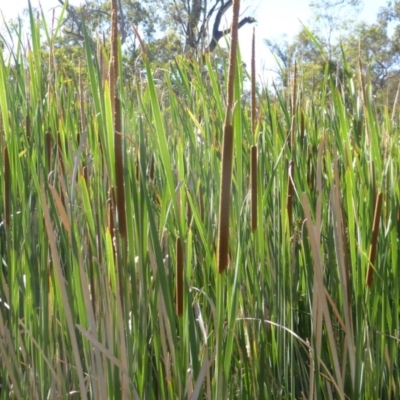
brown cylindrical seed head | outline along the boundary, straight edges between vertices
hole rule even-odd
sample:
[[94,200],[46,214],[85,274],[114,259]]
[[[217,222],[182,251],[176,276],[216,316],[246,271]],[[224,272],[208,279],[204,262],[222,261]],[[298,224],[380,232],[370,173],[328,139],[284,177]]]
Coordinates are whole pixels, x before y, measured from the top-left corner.
[[250,167],[251,171],[251,228],[253,232],[257,229],[257,146],[253,145],[251,148],[251,163]]
[[124,182],[123,161],[122,140],[122,136],[120,135],[121,129],[121,116],[120,103],[119,99],[115,96],[115,109],[114,122],[115,126],[114,141],[115,167],[116,184],[117,196],[117,205],[118,217],[119,231],[122,237],[126,237],[126,224],[125,201]]
[[219,211],[219,220],[218,243],[218,269],[221,274],[227,267],[228,263],[229,235],[229,223],[230,205],[231,189],[232,173],[233,151],[233,129],[232,125],[225,125],[223,146],[221,184],[220,183],[221,193]]
[[373,282],[373,270],[372,265],[375,265],[376,251],[378,238],[379,224],[382,205],[382,194],[383,193],[379,192],[375,204],[374,221],[373,219],[372,236],[371,245],[369,255],[369,265],[367,271],[366,283],[368,287],[371,287]]
[[5,210],[5,214],[4,218],[5,220],[5,224],[7,227],[10,226],[11,213],[10,206],[10,200],[11,180],[10,167],[8,151],[7,147],[5,147],[4,150],[4,196],[5,202],[4,206]]
[[292,220],[293,206],[294,186],[293,180],[294,178],[294,163],[292,159],[289,164],[288,181],[287,204],[287,208],[288,218],[290,229],[292,228]]
[[47,167],[50,168],[51,164],[51,157],[52,139],[51,132],[49,131],[48,130],[45,134],[45,143],[46,159]]
[[176,300],[176,311],[178,316],[181,317],[183,314],[183,254],[181,238],[177,236],[176,243]]
[[30,118],[29,111],[27,115],[26,114],[25,123],[25,130],[28,143],[30,142]]
[[[204,207],[203,194],[202,187],[200,184],[199,189],[199,195],[200,211],[200,215],[201,221],[205,222],[204,221]],[[399,224],[400,222],[400,209],[399,211]]]

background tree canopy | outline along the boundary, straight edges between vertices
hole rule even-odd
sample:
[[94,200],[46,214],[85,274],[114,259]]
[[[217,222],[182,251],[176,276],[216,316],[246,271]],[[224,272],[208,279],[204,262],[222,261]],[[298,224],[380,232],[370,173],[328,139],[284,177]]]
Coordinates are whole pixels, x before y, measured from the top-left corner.
[[[278,63],[276,84],[284,88],[290,87],[296,61],[297,73],[304,90],[312,94],[315,100],[319,95],[323,82],[326,65],[337,74],[337,79],[342,80],[345,74],[359,74],[360,68],[372,83],[373,91],[385,104],[394,105],[399,79],[400,67],[399,63],[400,45],[400,1],[388,1],[380,10],[373,23],[358,22],[357,17],[363,5],[362,0],[314,0],[309,4],[313,11],[313,19],[304,26],[295,37],[289,39],[282,37],[277,39],[265,38],[265,43],[275,56]],[[132,24],[137,28],[146,44],[150,60],[160,65],[180,54],[196,57],[207,52],[214,52],[217,59],[220,55],[218,43],[230,30],[222,23],[232,5],[232,0],[166,0],[161,2],[154,0],[118,0],[119,6],[118,24],[123,52],[124,74],[131,75],[135,70],[139,53],[139,42],[133,31]],[[54,55],[69,77],[77,76],[79,65],[85,65],[86,61],[82,44],[84,40],[83,28],[85,25],[94,51],[101,45],[106,50],[109,45],[111,8],[109,0],[87,0],[80,6],[67,5],[65,0],[57,0],[61,6],[66,6],[65,17],[62,29],[62,34],[57,36],[52,44]],[[248,15],[244,6],[244,10],[239,26],[256,22],[257,15]],[[342,60],[345,53],[347,60]]]
[[[133,25],[138,30],[145,43],[150,61],[160,65],[172,59],[177,55],[184,54],[191,58],[209,52],[214,52],[217,60],[221,54],[218,49],[218,42],[230,32],[230,27],[224,27],[224,17],[232,6],[232,0],[215,0],[211,2],[206,0],[166,0],[161,2],[154,0],[118,0],[118,27],[122,46],[123,74],[128,77],[137,71],[137,62],[142,63],[139,54],[139,42],[133,30]],[[85,74],[85,68],[79,66],[86,66],[86,58],[84,50],[84,28],[86,28],[93,51],[109,54],[111,10],[111,2],[107,0],[88,0],[79,6],[74,6],[63,0],[58,0],[59,4],[66,9],[62,30],[62,34],[57,36],[51,46],[58,65],[62,66],[64,73],[72,79],[77,77],[80,73]],[[239,27],[256,22],[255,18],[244,15],[239,22]],[[44,49],[44,56],[49,54],[50,43]]]
[[[0,53],[0,263],[0,399],[80,398],[84,400],[163,399],[392,399],[400,399],[400,285],[400,197],[398,179],[400,168],[400,115],[397,107],[386,106],[398,79],[397,44],[397,3],[388,3],[373,24],[356,24],[339,16],[357,10],[357,1],[315,2],[315,23],[303,28],[294,40],[270,45],[280,61],[280,83],[272,94],[267,87],[257,87],[254,49],[250,75],[245,72],[240,54],[236,54],[240,0],[234,0],[230,59],[210,53],[224,29],[218,19],[229,7],[229,2],[215,2],[215,11],[191,0],[175,15],[172,0],[164,0],[162,10],[149,0],[122,9],[117,30],[118,0],[112,0],[111,36],[108,21],[110,10],[104,2],[67,10],[67,2],[52,21],[29,5],[27,29],[20,23],[6,28],[11,40]],[[131,19],[140,29],[140,55],[131,31]]]
[[[138,43],[132,29],[132,23],[137,28],[150,48],[150,58],[165,61],[180,53],[190,53],[211,52],[215,50],[220,39],[225,35],[229,33],[229,29],[222,29],[222,18],[232,5],[232,1],[215,0],[211,2],[204,0],[169,0],[160,2],[155,0],[119,0],[119,8],[118,23],[121,36],[121,42],[125,47],[128,54],[135,55],[138,49]],[[110,24],[110,2],[102,0],[90,0],[78,7],[67,5],[67,17],[64,24],[65,41],[71,44],[79,44],[83,39],[83,21],[94,40],[97,35],[109,36]],[[246,24],[256,22],[252,16],[246,16],[239,21],[240,27]],[[58,0],[60,4],[64,6],[64,0]]]
[[[279,81],[282,87],[290,87],[290,78],[293,74],[295,62],[297,63],[298,73],[304,89],[317,95],[322,87],[325,67],[336,69],[338,79],[345,74],[355,74],[360,72],[360,66],[364,75],[371,81],[374,93],[386,104],[393,105],[399,83],[400,71],[399,57],[400,53],[400,1],[388,1],[376,17],[376,21],[371,24],[363,22],[357,22],[356,18],[362,4],[361,0],[321,0],[310,3],[314,13],[314,21],[308,26],[303,28],[292,41],[288,41],[283,38],[277,40],[265,39],[266,44],[275,56],[280,66],[278,71]],[[343,54],[347,56],[343,61]]]

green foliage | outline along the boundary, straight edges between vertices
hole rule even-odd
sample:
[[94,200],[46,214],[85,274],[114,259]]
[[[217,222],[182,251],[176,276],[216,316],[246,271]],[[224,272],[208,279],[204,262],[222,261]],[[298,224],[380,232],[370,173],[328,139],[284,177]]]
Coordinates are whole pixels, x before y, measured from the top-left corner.
[[[315,10],[315,22],[310,30],[304,26],[291,43],[266,40],[266,44],[276,56],[281,66],[279,76],[283,87],[290,88],[294,72],[294,64],[297,63],[297,68],[304,91],[310,95],[320,92],[324,84],[324,72],[327,65],[329,69],[336,72],[337,78],[341,80],[345,74],[356,75],[360,73],[367,77],[371,83],[374,95],[378,96],[380,102],[390,107],[394,106],[398,87],[400,67],[399,63],[400,49],[398,45],[400,28],[399,2],[387,3],[386,7],[382,7],[377,17],[377,21],[373,24],[355,23],[353,16],[360,6],[359,2],[347,1],[334,2],[322,0],[312,4]],[[343,62],[343,49],[347,60]],[[340,17],[345,11],[346,17]]]
[[[151,50],[148,55],[150,61],[157,61],[161,63],[173,59],[176,55],[185,53],[191,56],[197,56],[206,51],[214,51],[219,40],[228,33],[229,29],[224,30],[220,27],[222,17],[232,5],[232,0],[225,1],[215,0],[210,3],[203,0],[186,1],[182,0],[168,0],[164,1],[144,0],[119,0],[118,22],[120,37],[124,53],[129,59],[131,64],[135,64],[139,51],[139,43],[131,25],[134,25]],[[78,7],[67,5],[66,10],[67,16],[63,24],[63,35],[59,38],[61,46],[67,45],[76,47],[82,50],[83,30],[85,24],[93,50],[99,42],[105,43],[110,37],[111,2],[104,0],[91,0]],[[255,22],[255,18],[247,17],[240,20],[240,26]],[[64,0],[59,0],[60,4],[64,4]]]
[[[335,67],[317,70],[323,79],[316,102],[300,84],[290,94],[277,91],[272,97],[265,88],[257,93],[258,115],[255,133],[251,129],[251,108],[244,98],[244,73],[239,68],[234,83],[234,149],[228,270],[223,275],[217,272],[216,251],[222,135],[226,93],[226,60],[216,59],[219,72],[208,55],[202,64],[181,56],[162,69],[154,67],[142,53],[143,70],[130,80],[123,75],[115,88],[121,102],[122,132],[113,131],[113,101],[108,80],[103,75],[101,56],[107,60],[107,49],[94,53],[88,33],[84,30],[84,51],[87,71],[80,86],[73,72],[42,52],[39,22],[30,11],[32,51],[12,53],[13,65],[0,53],[0,124],[2,153],[0,202],[4,221],[0,227],[1,254],[0,283],[0,399],[84,398],[91,399],[238,398],[242,399],[313,398],[398,398],[400,385],[399,362],[399,223],[400,197],[398,179],[400,164],[398,115],[374,97],[371,82],[358,80],[362,74],[344,74],[337,80]],[[252,233],[250,222],[250,148],[256,143],[258,151],[258,229]],[[176,244],[178,235],[182,241],[184,265],[183,316],[179,319],[174,311]],[[126,237],[119,234],[114,191],[123,179],[127,220]],[[115,176],[115,134],[122,135],[123,176]],[[376,198],[383,198],[381,214],[374,217]],[[373,221],[378,221],[378,241],[372,242]],[[374,271],[372,286],[366,286],[367,269]],[[370,248],[376,246],[375,262],[370,265]],[[346,55],[342,55],[343,70],[350,71]],[[317,37],[308,35],[309,46],[318,44]]]

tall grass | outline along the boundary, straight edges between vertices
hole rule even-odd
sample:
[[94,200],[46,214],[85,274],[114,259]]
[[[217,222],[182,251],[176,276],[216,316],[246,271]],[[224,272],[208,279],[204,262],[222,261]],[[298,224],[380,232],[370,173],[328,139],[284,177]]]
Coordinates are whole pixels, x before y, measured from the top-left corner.
[[[333,398],[370,398],[393,399],[399,398],[399,232],[400,198],[398,178],[400,164],[398,116],[375,102],[369,84],[355,74],[336,87],[336,79],[326,69],[325,88],[317,104],[303,96],[301,76],[296,76],[291,96],[261,88],[253,89],[257,113],[247,100],[244,71],[237,53],[231,106],[236,105],[228,120],[233,131],[227,270],[219,275],[217,252],[224,123],[226,108],[227,75],[219,76],[211,55],[199,64],[180,56],[161,72],[149,65],[143,44],[143,73],[140,78],[125,82],[122,73],[103,73],[104,60],[110,61],[106,47],[100,47],[95,56],[86,40],[87,81],[67,79],[52,57],[47,65],[41,47],[40,22],[30,11],[31,42],[27,54],[20,48],[0,58],[0,90],[2,163],[0,201],[2,205],[0,291],[0,399],[85,398],[90,399],[231,398]],[[121,54],[120,44],[114,41],[112,55]],[[161,84],[153,77],[162,73]]]

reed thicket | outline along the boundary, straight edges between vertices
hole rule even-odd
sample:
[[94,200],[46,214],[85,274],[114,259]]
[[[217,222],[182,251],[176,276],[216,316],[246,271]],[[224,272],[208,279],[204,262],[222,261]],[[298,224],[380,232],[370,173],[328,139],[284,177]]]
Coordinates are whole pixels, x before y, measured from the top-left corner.
[[70,78],[42,49],[42,39],[52,43],[53,37],[40,34],[40,23],[30,11],[30,51],[3,52],[0,61],[0,124],[2,153],[0,202],[2,210],[0,288],[0,398],[164,399],[285,398],[400,398],[399,310],[400,298],[399,271],[400,198],[399,187],[399,116],[394,111],[375,103],[368,81],[358,74],[344,74],[348,80],[339,83],[326,68],[324,90],[311,101],[302,92],[302,77],[294,74],[290,95],[252,84],[249,103],[241,57],[232,50],[229,78],[217,71],[228,71],[227,64],[217,69],[212,55],[206,55],[199,64],[182,55],[165,68],[161,80],[154,80],[155,68],[148,60],[143,42],[141,77],[127,80],[117,59],[122,52],[114,31],[110,54],[105,43],[93,54],[86,37],[85,45],[87,74]]

